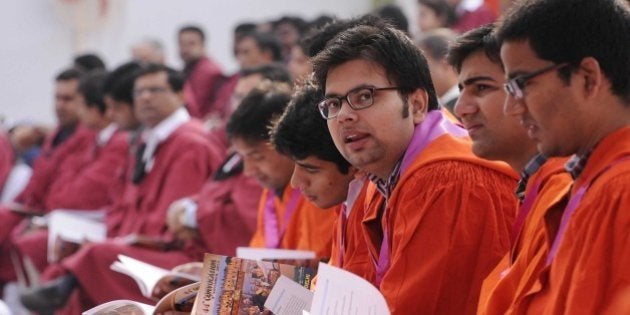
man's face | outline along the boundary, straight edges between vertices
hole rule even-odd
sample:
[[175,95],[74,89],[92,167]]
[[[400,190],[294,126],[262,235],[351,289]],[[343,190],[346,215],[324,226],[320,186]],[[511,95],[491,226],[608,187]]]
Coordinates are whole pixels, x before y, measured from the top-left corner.
[[336,163],[320,159],[314,156],[310,156],[304,159],[295,161],[295,166],[291,180],[292,186],[299,189],[303,195],[320,208],[325,209],[340,204],[346,199],[347,195],[348,186],[354,175],[350,170],[347,174],[342,174]]
[[443,17],[439,17],[433,9],[423,4],[419,4],[418,13],[418,27],[420,31],[424,32],[439,28],[444,26],[445,22]]
[[267,142],[265,141],[254,144],[248,142],[243,139],[237,137],[232,140],[232,145],[236,152],[243,158],[245,175],[256,179],[263,187],[273,190],[280,193],[290,181],[294,166],[293,162],[290,158],[279,153]]
[[253,38],[249,37],[243,37],[236,45],[235,52],[237,60],[240,65],[241,69],[246,68],[254,67],[266,64],[272,62],[271,57],[269,53],[261,50],[257,43]]
[[78,80],[74,79],[70,80],[55,81],[55,111],[58,122],[61,127],[68,127],[76,124],[79,120],[79,112],[84,102],[83,98],[78,91]]
[[[560,78],[557,69],[537,76],[527,81],[523,90],[525,96],[519,101],[508,95],[504,110],[507,114],[516,116],[527,131],[529,137],[538,143],[538,148],[540,152],[548,156],[567,156],[577,152],[580,146],[580,139],[586,138],[589,124],[580,115],[579,89],[575,88],[578,84],[574,82],[568,85]],[[522,75],[526,75],[552,65],[552,62],[538,58],[527,41],[508,41],[501,46],[501,57],[503,61],[508,79]]]
[[195,61],[201,57],[205,54],[205,50],[204,43],[198,33],[192,32],[183,32],[179,34],[178,39],[179,51],[180,57],[185,63],[189,63]]
[[299,84],[302,82],[312,73],[313,69],[312,65],[309,59],[303,52],[302,48],[297,45],[294,45],[291,50],[290,60],[287,67],[294,81]]
[[[329,131],[337,148],[352,165],[363,171],[372,173],[382,178],[386,178],[405,151],[412,138],[415,124],[420,123],[424,118],[426,107],[426,93],[420,89],[409,95],[408,104],[409,108],[405,110],[405,104],[397,90],[381,90],[374,93],[374,102],[372,106],[359,110],[351,109],[344,97],[338,117],[327,120]],[[351,90],[361,87],[373,87],[377,88],[390,87],[394,85],[387,79],[384,69],[380,66],[368,61],[358,59],[346,62],[329,70],[327,76],[325,90],[326,97],[343,97]],[[424,96],[423,101],[419,99],[419,94]]]
[[461,93],[455,106],[455,112],[461,119],[464,126],[468,131],[473,143],[473,151],[477,156],[487,159],[509,161],[524,154],[529,154],[531,150],[526,150],[526,148],[534,147],[534,143],[528,138],[526,130],[521,126],[517,117],[503,114],[503,107],[507,94],[503,88],[505,81],[505,75],[501,66],[491,61],[482,50],[468,56],[463,62],[459,76],[459,85]]
[[256,73],[245,76],[239,78],[232,93],[230,101],[230,109],[232,113],[238,106],[245,96],[263,80],[263,75]]
[[169,116],[183,104],[182,92],[174,92],[168,83],[168,77],[166,72],[159,72],[144,75],[136,78],[134,85],[134,104],[135,114],[138,120],[144,125],[150,128],[153,127]]
[[115,123],[123,130],[134,130],[141,124],[136,118],[134,113],[133,104],[129,104],[125,102],[115,100],[110,95],[106,95],[104,99],[107,107],[107,113],[114,123]]
[[84,101],[80,107],[79,114],[80,122],[88,128],[96,130],[96,129],[100,128],[102,123],[105,119],[104,114],[100,112],[100,110],[96,107],[90,107]]

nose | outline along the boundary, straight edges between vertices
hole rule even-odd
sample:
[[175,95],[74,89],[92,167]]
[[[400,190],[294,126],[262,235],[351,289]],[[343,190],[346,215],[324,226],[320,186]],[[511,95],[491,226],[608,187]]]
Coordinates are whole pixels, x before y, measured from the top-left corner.
[[302,175],[297,165],[294,168],[291,178],[290,182],[292,187],[301,190],[303,190],[305,185],[304,184],[304,180]]
[[341,103],[341,107],[337,115],[334,119],[335,119],[339,122],[350,121],[354,121],[357,119],[357,115],[355,110],[350,107],[347,100],[343,99]]
[[469,95],[466,91],[463,91],[458,98],[456,103],[454,107],[454,111],[457,116],[462,117],[476,113],[479,109],[478,104],[474,100],[474,98]]
[[252,162],[247,160],[248,159],[243,159],[243,173],[248,177],[255,177],[256,171],[256,169]]

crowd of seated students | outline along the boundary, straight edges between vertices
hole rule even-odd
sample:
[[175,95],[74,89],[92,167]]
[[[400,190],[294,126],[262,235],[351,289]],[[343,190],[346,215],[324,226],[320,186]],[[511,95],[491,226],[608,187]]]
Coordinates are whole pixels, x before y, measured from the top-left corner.
[[[309,23],[295,16],[264,23],[243,23],[235,28],[232,49],[241,69],[229,75],[206,53],[205,32],[196,25],[183,25],[177,32],[182,72],[165,65],[161,45],[150,38],[133,46],[134,59],[108,71],[96,55],[81,55],[54,78],[57,126],[50,131],[25,122],[0,133],[0,286],[21,280],[20,300],[29,310],[42,314],[75,314],[117,298],[156,303],[142,294],[131,278],[109,269],[120,253],[166,269],[202,259],[205,252],[233,256],[238,246],[311,250],[322,260],[363,277],[381,291],[392,314],[616,314],[630,312],[627,229],[630,223],[625,206],[630,202],[630,123],[629,84],[630,4],[621,0],[527,0],[514,5],[496,25],[498,0],[471,7],[468,1],[418,0],[421,36],[412,41],[403,13],[394,6],[386,6],[364,16],[347,20],[323,17]],[[43,217],[58,209],[72,209],[84,213],[101,212],[108,238],[101,242],[88,242],[56,252],[56,261],[48,258],[48,231]],[[42,284],[24,275],[28,268],[37,270]],[[590,19],[591,14],[608,17],[604,20]],[[578,27],[567,35],[564,25]],[[30,172],[16,172],[17,166],[26,167]]]

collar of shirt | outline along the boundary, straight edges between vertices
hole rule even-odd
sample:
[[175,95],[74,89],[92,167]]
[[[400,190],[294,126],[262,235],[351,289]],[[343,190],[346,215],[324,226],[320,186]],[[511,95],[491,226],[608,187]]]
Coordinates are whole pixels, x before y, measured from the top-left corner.
[[570,158],[565,165],[565,168],[569,174],[570,174],[574,180],[578,178],[583,171],[593,151],[593,149],[587,151],[584,155],[578,156],[580,155],[575,155]]
[[142,137],[146,145],[146,148],[141,159],[146,163],[145,171],[149,172],[153,165],[153,156],[158,145],[165,140],[178,128],[190,120],[191,118],[189,114],[183,106],[174,112],[168,117],[162,121],[153,128],[144,131]]
[[390,197],[400,176],[400,172],[402,159],[396,163],[390,176],[386,179],[382,179],[377,176],[373,174],[368,174],[369,180],[373,182],[376,186],[377,190],[387,199]]
[[527,164],[523,170],[520,177],[517,187],[516,191],[516,195],[520,202],[523,202],[524,196],[525,198],[525,193],[526,187],[530,177],[547,161],[547,157],[541,154],[538,154],[531,159]]
[[438,98],[438,102],[442,107],[450,101],[458,97],[460,93],[458,85],[457,84],[453,86],[448,90],[448,91]]
[[112,123],[106,127],[99,132],[96,139],[97,146],[102,147],[109,141],[118,128],[116,124]]

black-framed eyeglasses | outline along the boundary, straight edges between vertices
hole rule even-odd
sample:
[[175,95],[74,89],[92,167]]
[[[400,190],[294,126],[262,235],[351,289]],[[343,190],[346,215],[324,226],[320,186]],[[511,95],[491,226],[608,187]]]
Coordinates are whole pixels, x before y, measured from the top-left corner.
[[517,76],[509,80],[504,84],[504,88],[509,95],[516,99],[522,99],[524,96],[524,88],[527,82],[533,78],[541,75],[551,71],[558,70],[565,67],[569,65],[568,63],[562,63],[560,64],[555,64],[536,71],[529,74]]
[[318,104],[318,108],[322,117],[325,119],[331,119],[336,117],[339,113],[341,109],[344,98],[350,107],[354,110],[364,109],[373,105],[376,91],[387,90],[399,90],[399,87],[384,87],[380,88],[372,87],[358,87],[351,90],[344,96],[332,96],[328,97]]

